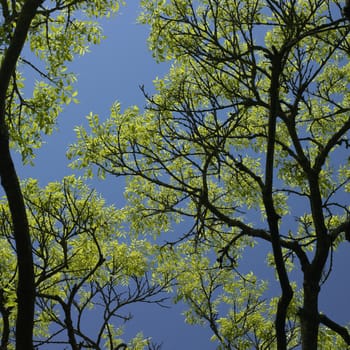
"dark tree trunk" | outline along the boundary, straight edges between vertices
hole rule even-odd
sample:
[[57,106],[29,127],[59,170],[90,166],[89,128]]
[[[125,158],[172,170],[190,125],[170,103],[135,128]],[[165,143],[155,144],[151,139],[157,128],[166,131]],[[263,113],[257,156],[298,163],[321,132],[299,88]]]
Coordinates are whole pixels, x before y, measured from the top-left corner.
[[312,273],[305,273],[303,287],[304,297],[302,310],[300,311],[301,333],[301,341],[303,350],[316,350],[318,342],[319,316],[318,307],[318,298],[320,289],[318,280],[315,280],[311,274]]
[[8,199],[13,225],[14,236],[16,244],[17,261],[18,269],[17,302],[18,303],[16,329],[16,350],[32,350],[32,339],[34,320],[34,312],[35,290],[32,251],[31,243],[27,218],[23,199],[18,180],[6,142],[2,137],[0,140],[0,150],[1,154],[0,161],[0,169],[1,183],[6,193]]
[[18,274],[17,297],[16,344],[16,350],[29,350],[33,349],[33,345],[32,341],[33,335],[34,317],[35,287],[32,248],[28,223],[25,206],[17,174],[11,156],[9,146],[9,136],[6,117],[6,99],[11,79],[15,72],[17,63],[24,44],[26,40],[30,25],[42,1],[34,0],[26,0],[23,5],[21,12],[16,23],[16,27],[11,38],[10,43],[5,52],[0,68],[0,170],[1,184],[4,189],[8,201],[11,214],[17,256]]
[[270,55],[271,62],[271,74],[270,97],[270,111],[268,123],[268,133],[265,168],[265,185],[263,191],[263,200],[266,212],[271,237],[271,241],[276,269],[282,293],[277,306],[275,324],[277,347],[278,350],[287,350],[287,339],[285,330],[286,326],[287,310],[293,296],[293,291],[290,285],[288,274],[286,268],[281,246],[278,222],[280,218],[275,209],[273,198],[274,168],[276,132],[277,117],[280,109],[279,102],[279,78],[283,68],[283,60],[284,52],[279,52],[274,47]]

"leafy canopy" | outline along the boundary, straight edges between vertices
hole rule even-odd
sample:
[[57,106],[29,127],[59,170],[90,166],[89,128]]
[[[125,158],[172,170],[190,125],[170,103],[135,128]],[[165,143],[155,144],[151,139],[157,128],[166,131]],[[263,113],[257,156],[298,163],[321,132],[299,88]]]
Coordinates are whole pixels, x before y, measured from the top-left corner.
[[[34,331],[34,345],[39,349],[56,343],[73,345],[80,343],[97,349],[112,348],[119,343],[124,332],[123,324],[118,319],[126,321],[131,317],[127,309],[130,304],[138,302],[160,302],[164,299],[160,294],[165,286],[151,282],[148,272],[153,265],[152,258],[155,248],[149,242],[127,236],[122,224],[125,216],[122,211],[107,205],[98,194],[87,187],[81,179],[70,176],[59,182],[50,183],[42,190],[35,179],[28,179],[22,186],[27,205],[28,216],[32,238],[37,296],[36,301],[36,319]],[[2,258],[0,268],[2,278],[0,287],[3,331],[5,323],[9,322],[9,336],[12,340],[16,315],[16,257],[7,201],[2,200],[0,204],[1,240],[1,248]],[[147,340],[140,334],[130,342],[137,349],[147,347]],[[88,327],[88,320],[94,316],[94,332]],[[74,339],[68,336],[71,331]]]
[[[71,1],[5,0],[0,3],[1,14],[0,27],[0,133],[1,161],[0,167],[1,183],[6,194],[0,201],[0,237],[2,258],[0,262],[0,328],[1,332],[0,347],[4,349],[46,349],[51,346],[78,348],[113,349],[122,341],[124,323],[131,317],[127,309],[129,305],[137,302],[158,303],[163,301],[162,291],[167,285],[154,283],[149,272],[153,264],[150,258],[156,248],[150,243],[133,235],[127,235],[122,223],[125,216],[124,212],[106,204],[100,196],[86,185],[82,179],[70,176],[41,188],[37,180],[28,179],[19,183],[8,145],[20,153],[24,163],[32,162],[37,148],[41,147],[45,136],[51,134],[57,127],[57,118],[65,106],[72,102],[78,102],[74,85],[76,78],[68,66],[74,58],[87,52],[92,44],[99,44],[103,36],[99,21],[116,13],[123,1],[113,0]],[[135,349],[142,349],[150,345],[140,332],[128,344]],[[87,325],[93,314],[95,322],[93,332]]]
[[[172,65],[167,76],[155,80],[156,94],[145,94],[148,104],[144,112],[133,106],[122,112],[118,103],[113,106],[110,117],[106,120],[92,114],[88,116],[90,130],[77,128],[78,141],[69,149],[73,168],[85,168],[91,177],[97,168],[98,175],[127,176],[126,196],[129,202],[129,212],[132,229],[157,235],[169,231],[177,231],[171,236],[163,236],[168,242],[164,249],[171,256],[160,261],[159,272],[174,272],[178,282],[177,298],[188,302],[189,310],[186,317],[189,322],[207,322],[214,332],[214,338],[222,349],[241,349],[292,348],[301,344],[306,349],[314,347],[317,340],[327,348],[343,348],[350,343],[347,329],[333,322],[319,312],[317,303],[319,290],[331,272],[331,262],[336,248],[349,238],[349,218],[348,193],[350,189],[349,148],[350,109],[349,27],[340,14],[342,3],[317,0],[274,1],[270,0],[199,0],[142,0],[143,10],[140,21],[150,26],[149,46],[158,61],[171,60]],[[281,297],[266,304],[261,298],[264,290],[250,272],[248,277],[239,273],[240,265],[244,261],[246,248],[252,246],[257,250],[261,241],[271,244],[269,262],[274,266],[281,289]],[[294,269],[297,258],[304,287],[290,281],[289,272]],[[221,302],[227,306],[217,308]]]
[[[69,71],[69,64],[76,56],[86,54],[91,44],[99,44],[103,37],[101,28],[98,22],[98,18],[109,17],[117,12],[122,1],[102,0],[104,1],[43,1],[37,10],[28,30],[26,42],[17,63],[17,67],[8,89],[6,115],[10,133],[11,145],[21,152],[22,158],[26,162],[35,157],[34,150],[40,147],[42,143],[42,136],[51,134],[56,127],[56,120],[62,110],[63,106],[73,101],[77,103],[77,93],[74,89],[75,75]],[[2,1],[2,8],[3,19],[0,28],[0,58],[2,59],[10,46],[15,46],[15,31],[18,20],[24,7],[24,1]],[[32,87],[27,81],[35,81]]]

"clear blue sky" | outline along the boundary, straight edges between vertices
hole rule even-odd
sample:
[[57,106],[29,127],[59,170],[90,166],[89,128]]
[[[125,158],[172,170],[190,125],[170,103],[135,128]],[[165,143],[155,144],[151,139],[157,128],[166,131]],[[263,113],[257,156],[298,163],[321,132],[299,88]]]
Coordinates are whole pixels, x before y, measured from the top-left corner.
[[[78,77],[77,89],[79,93],[80,104],[69,106],[59,119],[59,126],[60,130],[46,140],[46,145],[39,151],[34,167],[19,167],[19,174],[21,178],[32,177],[38,178],[42,186],[51,181],[60,181],[62,177],[71,173],[65,155],[68,145],[74,141],[74,126],[85,123],[85,116],[91,111],[102,116],[108,117],[110,107],[114,101],[119,100],[122,104],[122,108],[137,104],[142,108],[145,102],[139,86],[144,84],[147,91],[152,91],[152,82],[156,77],[166,74],[168,64],[156,64],[147,48],[146,40],[148,33],[148,28],[136,23],[137,14],[139,10],[137,0],[128,1],[127,7],[121,7],[120,11],[116,17],[102,23],[107,39],[103,41],[101,45],[91,48],[91,53],[77,59],[71,66],[72,70],[77,73]],[[163,342],[163,350],[181,350],[199,349],[206,350],[215,349],[214,344],[209,341],[211,332],[207,329],[185,325],[184,320],[181,314],[182,307],[178,306],[171,309],[160,309],[152,305],[132,307],[135,318],[131,323],[126,325],[126,341],[138,332],[142,330],[145,336],[151,336],[155,342]],[[332,276],[322,288],[320,311],[325,310],[326,314],[342,324],[350,321],[350,307],[348,301],[350,282],[350,275],[348,271],[347,260],[350,245],[343,244],[335,256]],[[108,201],[118,203],[121,199],[123,189],[122,183],[114,179],[104,183],[95,183],[97,189],[106,195]],[[256,266],[261,266],[261,260],[256,260],[256,254],[251,254],[251,258],[247,263],[246,269],[252,269],[256,270]],[[268,278],[272,276],[271,271],[262,270],[260,275]]]

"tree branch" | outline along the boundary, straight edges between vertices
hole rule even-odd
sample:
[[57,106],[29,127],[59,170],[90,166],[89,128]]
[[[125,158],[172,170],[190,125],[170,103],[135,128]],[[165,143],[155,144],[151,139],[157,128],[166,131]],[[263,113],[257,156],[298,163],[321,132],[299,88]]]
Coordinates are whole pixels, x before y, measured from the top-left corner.
[[332,243],[340,234],[344,232],[345,233],[345,237],[349,242],[350,240],[350,216],[346,221],[340,224],[334,229],[330,230],[330,235]]
[[325,315],[323,314],[319,314],[319,321],[326,326],[341,336],[347,345],[350,345],[350,335],[348,329],[340,325],[329,318]]

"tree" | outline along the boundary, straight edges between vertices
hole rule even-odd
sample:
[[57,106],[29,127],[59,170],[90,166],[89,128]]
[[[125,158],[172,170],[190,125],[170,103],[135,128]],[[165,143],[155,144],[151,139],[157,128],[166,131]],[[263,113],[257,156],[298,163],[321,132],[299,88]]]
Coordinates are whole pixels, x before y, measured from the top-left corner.
[[[147,271],[149,264],[147,256],[153,247],[133,238],[129,238],[130,246],[122,242],[117,216],[123,213],[107,207],[95,192],[88,190],[78,179],[68,178],[61,183],[49,184],[45,190],[41,189],[33,179],[21,185],[9,149],[19,151],[25,164],[33,162],[35,150],[41,146],[43,137],[52,133],[56,126],[56,120],[64,105],[76,100],[73,85],[76,77],[68,71],[67,65],[75,56],[84,54],[91,44],[98,44],[103,36],[96,18],[108,17],[117,11],[121,2],[112,0],[94,1],[55,1],[33,0],[12,1],[2,0],[0,4],[1,10],[0,33],[0,178],[7,199],[1,202],[1,278],[0,285],[1,349],[29,350],[35,348],[45,348],[52,343],[68,344],[72,349],[89,348],[112,348],[120,342],[121,332],[114,318],[125,320],[129,318],[123,309],[131,303],[140,302],[159,302],[163,299],[155,297],[164,287],[152,283]],[[83,324],[87,311],[97,300],[100,306],[99,319],[95,334],[87,333]],[[146,342],[139,334],[130,344],[134,344],[136,349]],[[23,84],[28,74],[35,74],[36,85]],[[138,266],[132,265],[130,259],[136,259]],[[33,330],[35,337],[33,345]]]
[[[144,302],[161,304],[166,298],[162,293],[166,286],[153,283],[149,273],[152,263],[151,259],[154,248],[150,243],[132,237],[126,239],[128,232],[123,230],[123,211],[106,205],[102,197],[92,190],[80,179],[70,176],[60,182],[50,183],[42,190],[38,185],[37,180],[29,179],[22,185],[22,192],[25,200],[33,247],[36,297],[35,304],[34,345],[35,349],[45,349],[56,344],[62,349],[66,344],[71,349],[114,349],[122,340],[123,326],[131,317],[127,309],[131,304]],[[4,258],[1,263],[0,312],[2,316],[2,326],[1,349],[11,349],[14,342],[16,311],[16,267],[17,261],[14,244],[13,225],[9,219],[10,215],[7,200],[0,202],[1,212],[1,253]],[[149,342],[140,333],[128,343],[135,349],[144,349]],[[91,317],[93,317],[93,331],[91,327]]]
[[[275,1],[271,0],[203,0],[199,1],[181,0],[164,1],[144,0],[141,21],[151,26],[149,45],[156,59],[173,61],[168,75],[155,81],[157,93],[151,96],[144,92],[149,104],[145,112],[133,107],[121,113],[119,103],[114,106],[109,120],[101,123],[96,115],[89,115],[90,131],[79,128],[77,143],[70,148],[75,167],[87,167],[91,176],[96,165],[101,176],[108,174],[128,177],[126,195],[130,202],[130,219],[135,230],[159,233],[169,230],[182,220],[189,229],[166,245],[176,261],[196,255],[198,260],[205,259],[205,268],[197,262],[198,278],[195,297],[182,291],[196,281],[181,278],[185,267],[178,271],[178,297],[189,302],[190,310],[199,319],[208,321],[223,349],[266,348],[284,349],[301,344],[302,349],[316,349],[318,342],[325,341],[329,347],[350,345],[350,335],[347,328],[330,319],[318,309],[319,291],[331,273],[332,260],[338,246],[349,240],[350,224],[349,208],[346,197],[349,190],[349,85],[350,79],[348,22],[342,15],[343,2],[318,0]],[[237,276],[237,272],[247,247],[259,248],[258,242],[267,242],[270,247],[270,263],[274,266],[281,291],[277,303],[262,308],[254,277]],[[250,287],[253,295],[243,294],[252,304],[240,302],[243,314],[235,318],[234,306],[241,277]],[[228,310],[226,319],[218,319],[218,309],[213,302],[217,288],[223,289]],[[263,316],[268,320],[274,315],[274,345],[267,343],[267,336],[262,334],[263,323],[256,320]],[[227,280],[219,278],[230,265],[232,280],[238,279],[229,294]],[[290,279],[290,270],[299,268],[302,282],[301,290]],[[240,341],[231,337],[244,319],[246,327]],[[164,258],[163,271],[172,271]],[[208,268],[216,269],[216,274],[208,274]],[[191,242],[194,249],[190,249],[185,241]],[[199,302],[204,295],[207,301]]]

